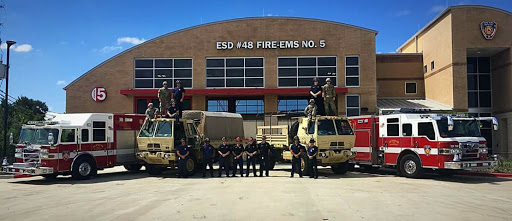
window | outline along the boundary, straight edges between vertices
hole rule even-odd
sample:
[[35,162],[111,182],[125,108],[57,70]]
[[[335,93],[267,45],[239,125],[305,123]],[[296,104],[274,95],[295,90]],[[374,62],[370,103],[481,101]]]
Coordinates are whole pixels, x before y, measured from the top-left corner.
[[348,117],[353,116],[359,116],[360,114],[360,96],[358,95],[346,95],[346,101],[345,99],[346,107],[346,114]]
[[432,61],[431,64],[431,70],[433,70],[435,68],[434,63],[434,61]]
[[417,83],[415,82],[406,82],[405,85],[405,93],[408,94],[416,94],[417,92]]
[[430,140],[435,140],[435,133],[434,128],[432,122],[420,122],[422,123],[418,123],[418,136],[425,136]]
[[427,73],[427,64],[426,66],[425,64],[423,69],[425,74]]
[[208,105],[207,109],[208,111],[219,112],[228,112],[228,100],[208,100],[207,106]]
[[315,124],[316,126],[315,122],[311,121],[309,121],[308,124],[308,134],[314,134],[315,132]]
[[387,136],[399,136],[399,119],[397,118],[391,118],[387,119]]
[[279,98],[278,103],[278,111],[283,112],[296,112],[300,113],[304,111],[304,110],[308,104],[308,99],[307,97],[301,98],[299,97],[295,98],[291,97],[289,98]]
[[467,77],[468,99],[468,108],[485,108],[489,109],[492,108],[492,92],[491,94],[492,89],[490,67],[490,57],[467,57]]
[[413,136],[412,135],[412,124],[403,124],[402,127],[402,136],[407,137]]
[[322,85],[327,78],[331,78],[331,82],[335,87],[337,82],[336,76],[337,68],[337,57],[333,56],[328,57],[278,57],[278,87],[310,87],[313,83],[313,78],[317,78]]
[[206,87],[211,88],[227,87],[230,88],[257,87],[264,87],[264,58],[206,58]]
[[174,83],[176,80],[180,80],[184,88],[192,88],[192,59],[188,58],[158,58],[152,59],[144,58],[135,58],[135,70],[134,77],[135,75],[134,88],[161,88],[163,82],[167,81],[170,87],[175,87]]
[[336,135],[336,130],[335,132],[334,124],[333,120],[329,120],[325,119],[326,120],[318,120],[318,135]]
[[100,121],[93,121],[93,141],[106,141],[106,122]]
[[359,62],[359,58],[358,54],[353,56],[346,56],[345,59],[345,69],[346,67],[345,73],[346,81],[345,85],[348,87],[355,87],[360,86],[360,80],[359,76],[360,72]]
[[172,135],[172,122],[170,121],[160,121],[162,122],[158,122],[157,131],[156,129],[155,137],[171,137]]
[[62,129],[61,140],[62,143],[66,143],[75,142],[75,129]]
[[349,122],[346,120],[335,120],[335,122],[337,130],[338,135],[353,135],[353,132]]
[[87,129],[82,129],[81,132],[81,142],[89,142],[89,130]]
[[260,114],[264,113],[264,101],[262,100],[236,100],[236,113],[245,114]]

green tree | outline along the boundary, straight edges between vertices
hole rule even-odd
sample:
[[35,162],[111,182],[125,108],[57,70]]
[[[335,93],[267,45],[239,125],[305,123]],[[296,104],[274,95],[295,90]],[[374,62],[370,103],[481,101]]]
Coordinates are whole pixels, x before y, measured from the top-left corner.
[[[8,123],[7,138],[8,140],[11,132],[13,134],[13,138],[14,143],[18,143],[21,127],[21,126],[29,121],[40,121],[44,120],[44,115],[48,112],[48,108],[46,104],[42,101],[36,100],[21,96],[14,103],[9,104],[8,119]],[[3,126],[4,106],[5,99],[2,99],[2,102],[0,110],[0,115],[2,118],[2,122],[0,125],[0,138],[1,154],[3,154],[3,136],[4,130]],[[12,159],[14,156],[14,145],[10,145],[7,149],[6,153],[8,157]]]

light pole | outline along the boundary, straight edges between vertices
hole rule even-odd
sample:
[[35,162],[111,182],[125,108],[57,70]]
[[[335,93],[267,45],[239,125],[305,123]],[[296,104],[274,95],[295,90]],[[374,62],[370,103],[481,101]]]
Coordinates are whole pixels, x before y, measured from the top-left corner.
[[4,107],[4,119],[3,148],[3,152],[4,160],[6,159],[7,141],[8,120],[8,102],[9,78],[10,58],[10,47],[16,43],[15,41],[8,41],[6,42],[7,46],[7,59],[6,80],[5,96]]

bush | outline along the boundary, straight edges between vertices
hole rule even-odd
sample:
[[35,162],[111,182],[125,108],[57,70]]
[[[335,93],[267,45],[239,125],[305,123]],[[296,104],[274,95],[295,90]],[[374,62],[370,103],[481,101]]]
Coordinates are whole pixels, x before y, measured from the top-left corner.
[[498,159],[498,163],[497,167],[493,168],[492,172],[505,173],[512,173],[512,159],[508,159],[503,157],[501,157]]

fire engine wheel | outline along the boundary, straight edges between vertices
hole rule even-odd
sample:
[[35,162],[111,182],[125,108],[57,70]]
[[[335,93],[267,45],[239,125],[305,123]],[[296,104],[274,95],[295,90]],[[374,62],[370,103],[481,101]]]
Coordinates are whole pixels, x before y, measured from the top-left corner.
[[97,173],[97,169],[95,164],[91,159],[84,157],[82,157],[73,163],[72,173],[72,177],[75,179],[82,180],[88,179],[92,176],[93,176]]
[[146,165],[146,169],[149,175],[159,175],[163,173],[164,169],[163,167],[154,165]]
[[132,172],[136,172],[140,171],[140,170],[142,166],[141,164],[126,164],[128,165],[124,165],[124,168],[129,171]]
[[348,162],[344,162],[342,163],[341,163],[335,166],[331,166],[331,171],[332,169],[333,173],[338,174],[346,174],[348,170]]
[[403,157],[400,162],[400,166],[401,174],[406,177],[411,178],[417,178],[421,176],[423,171],[419,159],[415,156],[411,154],[410,154]]
[[193,157],[189,157],[186,162],[185,167],[187,176],[192,176],[194,175],[196,171],[197,165]]

